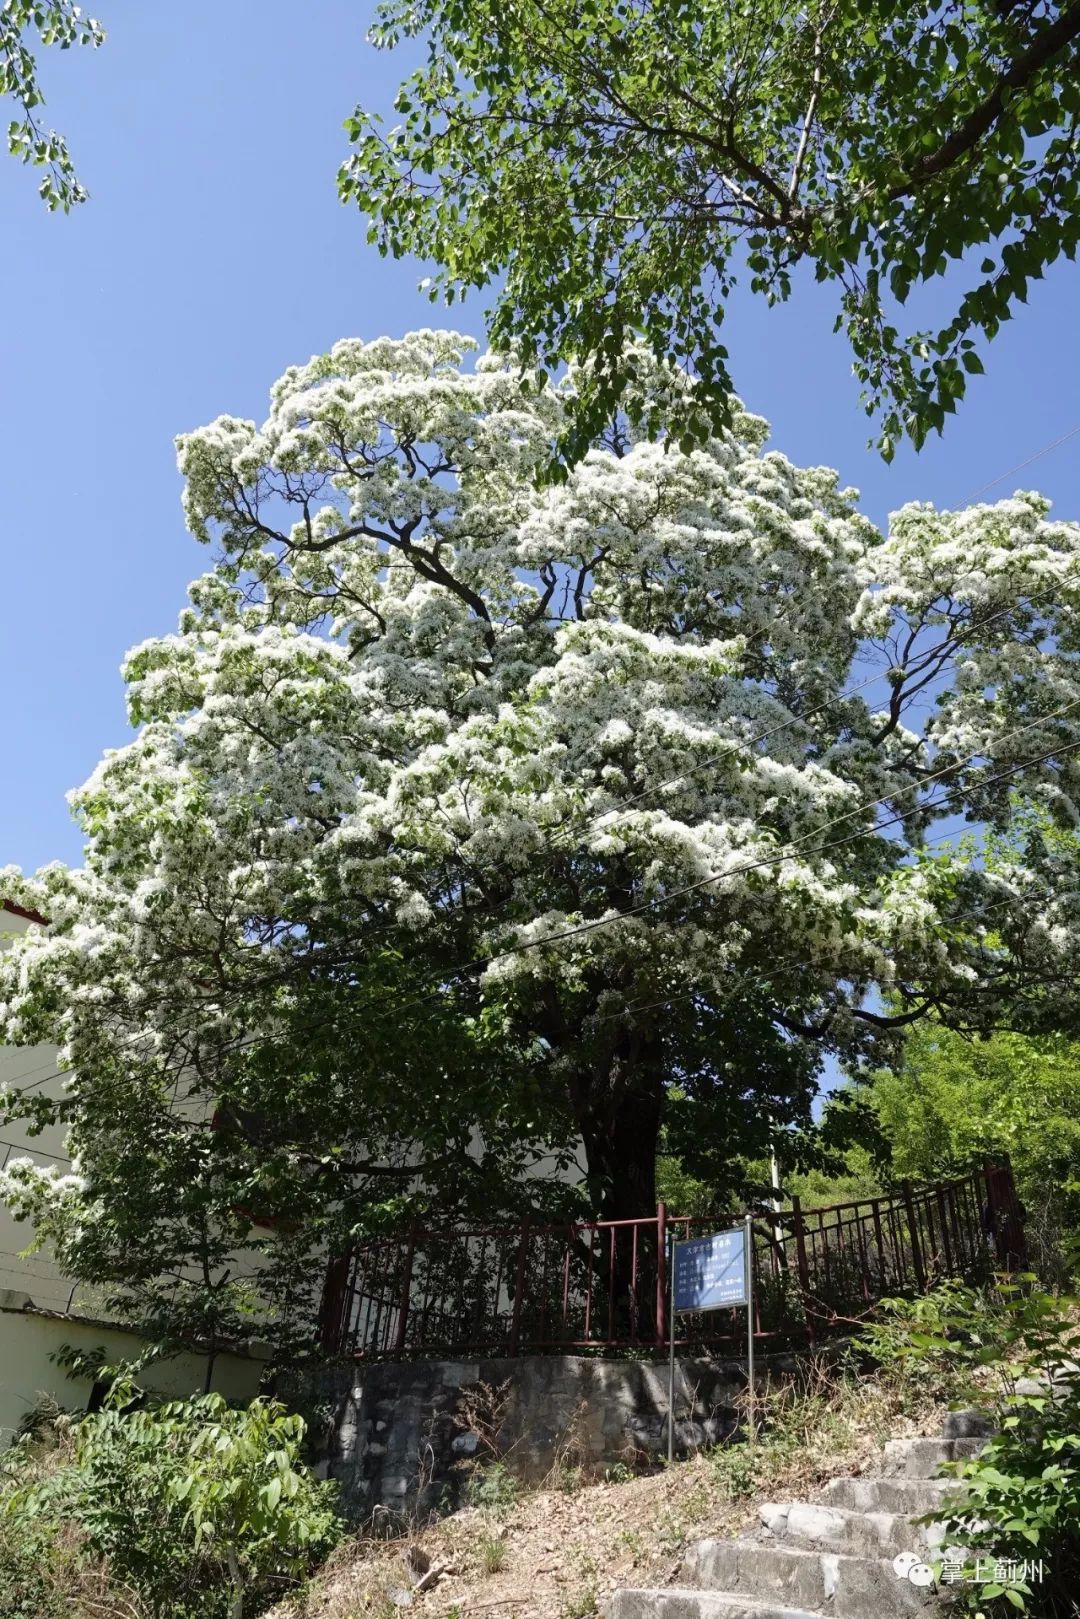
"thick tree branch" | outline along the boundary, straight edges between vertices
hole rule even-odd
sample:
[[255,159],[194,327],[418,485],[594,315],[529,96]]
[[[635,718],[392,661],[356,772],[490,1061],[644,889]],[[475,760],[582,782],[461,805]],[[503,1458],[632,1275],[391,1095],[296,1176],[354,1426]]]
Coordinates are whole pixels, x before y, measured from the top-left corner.
[[925,1001],[917,1007],[913,1008],[902,1014],[888,1015],[876,1013],[864,1008],[852,1009],[854,1017],[875,1027],[886,1029],[903,1027],[916,1021],[932,1010],[931,1002]]
[[1024,89],[1049,61],[1080,35],[1080,0],[1074,0],[1055,21],[1038,34],[1031,44],[1000,77],[993,91],[960,123],[937,149],[914,164],[906,180],[889,191],[890,200],[900,200],[950,168],[971,150],[1002,116],[1010,92]]

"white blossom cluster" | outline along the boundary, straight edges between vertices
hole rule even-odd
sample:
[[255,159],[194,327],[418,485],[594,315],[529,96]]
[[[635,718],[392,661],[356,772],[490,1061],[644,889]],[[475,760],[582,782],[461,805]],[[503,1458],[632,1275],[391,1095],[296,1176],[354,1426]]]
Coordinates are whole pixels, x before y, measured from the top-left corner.
[[[1021,803],[1068,827],[1080,808],[1080,531],[1032,494],[953,513],[906,506],[882,538],[830,470],[798,468],[768,446],[766,424],[740,412],[728,434],[685,456],[618,425],[561,484],[542,478],[575,379],[542,384],[499,355],[464,364],[467,342],[451,333],[420,331],[400,341],[345,342],[280,378],[264,425],[226,416],[177,440],[189,529],[216,552],[175,633],[137,646],[123,665],[135,740],[107,756],[71,801],[87,836],[83,870],[48,869],[17,890],[54,921],[0,961],[0,1036],[7,1041],[59,1039],[81,1096],[111,1063],[166,1092],[171,1071],[270,1033],[307,993],[295,961],[376,961],[385,949],[416,965],[415,996],[436,999],[471,961],[478,1006],[536,1026],[556,1081],[579,1060],[558,1035],[562,1020],[589,1054],[637,1029],[674,1028],[695,996],[718,1008],[736,990],[764,995],[788,1035],[859,1061],[880,1035],[881,995],[990,1024],[1035,962],[1049,984],[1078,947],[1071,855],[1021,856],[1005,868],[921,840],[942,815],[1005,828]],[[641,387],[651,398],[680,387],[679,377],[641,355]],[[372,1009],[371,1043],[388,1027]]]

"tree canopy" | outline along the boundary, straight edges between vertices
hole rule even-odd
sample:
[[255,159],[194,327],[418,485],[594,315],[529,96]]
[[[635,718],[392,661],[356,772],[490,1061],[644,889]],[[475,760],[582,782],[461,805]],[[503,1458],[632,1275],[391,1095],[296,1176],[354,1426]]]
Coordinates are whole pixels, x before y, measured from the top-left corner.
[[22,116],[8,123],[8,150],[14,157],[45,170],[39,184],[39,194],[49,209],[66,211],[86,198],[87,192],[76,176],[64,136],[42,124],[39,112],[45,101],[39,83],[37,61],[28,39],[35,33],[41,45],[68,49],[73,45],[100,46],[105,34],[97,20],[83,15],[81,7],[70,0],[4,0],[0,7],[0,95],[10,96],[19,106]]
[[[1032,493],[954,513],[906,506],[882,538],[828,468],[799,469],[768,445],[765,422],[735,406],[731,427],[685,456],[616,419],[562,485],[536,479],[575,404],[580,370],[552,384],[496,353],[465,366],[466,340],[427,330],[399,340],[345,341],[278,380],[264,425],[227,416],[177,440],[189,529],[216,553],[173,634],[134,648],[123,669],[135,739],[108,755],[72,800],[86,837],[84,867],[0,874],[6,893],[52,919],[0,956],[0,1039],[61,1043],[74,1165],[68,1176],[10,1163],[3,1189],[87,1279],[151,1289],[163,1315],[206,1302],[239,1249],[295,1310],[316,1249],[338,1250],[389,1223],[504,1211],[571,1195],[550,1180],[561,1155],[583,1152],[587,1207],[614,1218],[651,1212],[658,1145],[715,1188],[778,1130],[805,1131],[826,1056],[866,1071],[887,1060],[900,1031],[929,1014],[959,1028],[1064,1026],[1075,1017],[1074,969],[1080,913],[1074,845],[1037,829],[1080,816],[1080,531]],[[1007,827],[1019,802],[1039,806],[1026,838],[990,865],[936,839],[942,816]],[[639,347],[632,361],[644,415],[672,411],[692,384]],[[44,1118],[53,1106],[37,1091],[5,1097],[8,1113]],[[240,1312],[243,1266],[230,1270],[228,1308]]]
[[1061,1035],[1030,1037],[1003,1031],[979,1041],[932,1024],[912,1030],[897,1068],[875,1074],[866,1094],[888,1149],[886,1167],[892,1175],[920,1179],[964,1169],[979,1158],[1007,1152],[1012,1160],[1020,1195],[1036,1228],[1080,1224],[1080,1060],[1076,1042]]
[[[700,443],[728,419],[732,391],[721,321],[737,276],[770,302],[789,298],[803,269],[836,287],[838,314],[886,458],[905,436],[917,445],[943,424],[983,365],[978,352],[1062,253],[1072,259],[1080,236],[1078,149],[1080,4],[1077,0],[819,1],[797,8],[778,0],[527,0],[510,8],[493,0],[385,0],[370,38],[384,49],[416,34],[428,40],[428,60],[401,85],[395,128],[360,107],[346,125],[355,149],[340,171],[340,192],[370,217],[369,239],[395,255],[414,254],[437,265],[431,297],[488,287],[499,278],[490,331],[494,347],[518,344],[526,360],[551,371],[574,356],[593,364],[557,446],[563,460],[580,457],[632,386],[632,343],[694,366],[698,384],[681,401],[678,432]],[[928,327],[919,313],[918,289],[948,271],[959,289],[951,319]]]

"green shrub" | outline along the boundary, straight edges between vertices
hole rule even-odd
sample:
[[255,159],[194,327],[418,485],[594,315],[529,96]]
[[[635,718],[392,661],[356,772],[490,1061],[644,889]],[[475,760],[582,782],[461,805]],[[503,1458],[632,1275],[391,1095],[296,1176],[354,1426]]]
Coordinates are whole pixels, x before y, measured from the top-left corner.
[[581,1463],[573,1461],[569,1457],[558,1455],[554,1461],[545,1481],[545,1485],[550,1490],[572,1495],[577,1493],[586,1483],[586,1469]]
[[918,1391],[921,1396],[946,1403],[974,1397],[971,1387],[971,1367],[966,1334],[993,1332],[1000,1312],[991,1289],[974,1289],[951,1280],[942,1282],[930,1292],[912,1299],[891,1298],[880,1301],[875,1319],[866,1325],[860,1336],[860,1345],[901,1394]]
[[504,1462],[496,1460],[485,1465],[477,1465],[469,1479],[466,1491],[466,1498],[469,1505],[497,1514],[509,1511],[516,1504],[520,1492],[518,1482]]
[[573,1591],[564,1602],[562,1609],[562,1619],[590,1619],[598,1610],[599,1601],[598,1590],[594,1580],[586,1580],[581,1587]]
[[[16,1479],[4,1502],[4,1525],[11,1544],[24,1549],[38,1536],[57,1542],[76,1534],[84,1559],[106,1560],[114,1583],[132,1589],[152,1619],[239,1619],[276,1595],[330,1547],[339,1532],[329,1487],[314,1479],[298,1461],[304,1431],[301,1419],[261,1399],[237,1410],[217,1394],[132,1409],[132,1401],[141,1397],[130,1381],[119,1377],[104,1408],[69,1424],[67,1440],[52,1466],[35,1466],[27,1449],[24,1458],[25,1482]],[[9,1480],[18,1468],[17,1459],[6,1470]]]
[[927,1520],[943,1523],[947,1536],[936,1562],[939,1577],[969,1609],[985,1613],[1017,1610],[1051,1619],[1075,1613],[1075,1595],[1080,1586],[1080,1382],[1076,1374],[1080,1348],[1076,1300],[1056,1298],[1038,1289],[1032,1275],[1003,1279],[991,1290],[979,1291],[953,1286],[914,1304],[891,1301],[884,1334],[878,1328],[867,1335],[871,1350],[923,1369],[955,1388],[955,1404],[978,1408],[992,1419],[996,1432],[976,1458],[947,1466],[963,1487]]
[[0,1524],[0,1614],[5,1619],[58,1619],[71,1608],[65,1608],[65,1596],[53,1577],[55,1550],[50,1536],[40,1530],[21,1531],[12,1524]]

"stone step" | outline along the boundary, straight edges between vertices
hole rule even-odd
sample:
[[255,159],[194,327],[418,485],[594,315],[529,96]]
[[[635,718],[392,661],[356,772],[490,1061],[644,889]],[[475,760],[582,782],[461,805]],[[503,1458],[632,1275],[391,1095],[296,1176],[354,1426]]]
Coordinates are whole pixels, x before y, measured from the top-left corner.
[[995,1431],[993,1419],[986,1413],[974,1408],[952,1410],[946,1416],[943,1427],[942,1438],[946,1440],[974,1437],[989,1438]]
[[922,1611],[933,1599],[933,1592],[896,1573],[891,1559],[860,1557],[752,1541],[709,1539],[690,1546],[679,1574],[686,1586],[762,1600],[847,1619],[897,1619]]
[[958,1482],[950,1479],[860,1477],[835,1478],[827,1484],[823,1493],[823,1500],[828,1505],[863,1513],[885,1513],[915,1516],[936,1510],[946,1495],[960,1487]]
[[819,1615],[778,1603],[697,1589],[670,1587],[662,1589],[621,1588],[606,1599],[601,1610],[604,1619],[820,1619]]
[[886,1443],[880,1472],[883,1477],[929,1479],[937,1477],[942,1463],[969,1458],[977,1454],[985,1445],[985,1437],[975,1437],[939,1440],[926,1438],[890,1440]]
[[822,1503],[765,1503],[759,1509],[759,1517],[771,1535],[784,1543],[872,1558],[893,1557],[901,1552],[911,1550],[925,1553],[944,1537],[940,1525],[918,1525],[908,1516],[890,1512],[853,1510]]

